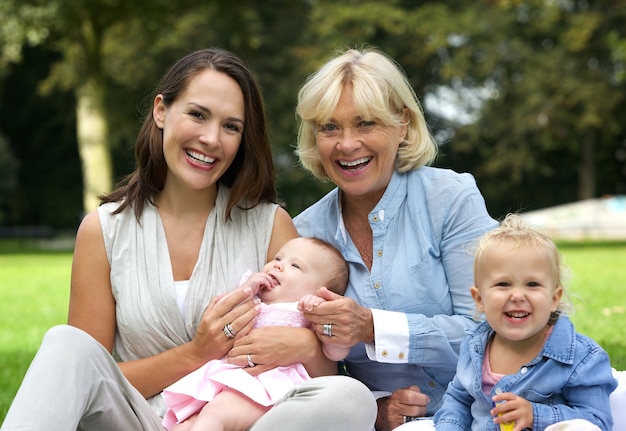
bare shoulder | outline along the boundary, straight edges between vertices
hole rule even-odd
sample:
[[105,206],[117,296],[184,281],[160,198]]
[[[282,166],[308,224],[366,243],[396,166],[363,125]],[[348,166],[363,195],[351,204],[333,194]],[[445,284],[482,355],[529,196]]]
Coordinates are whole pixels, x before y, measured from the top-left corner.
[[94,210],[86,215],[81,222],[77,232],[74,256],[74,260],[82,258],[90,258],[88,259],[98,258],[98,260],[106,259],[106,254],[104,246],[104,239],[100,222],[98,211]]
[[282,245],[289,240],[299,236],[291,217],[285,209],[281,207],[279,207],[276,212],[274,218],[274,222],[268,252],[268,256],[274,256],[275,254]]
[[86,215],[82,220],[80,224],[78,229],[77,236],[90,236],[97,235],[102,236],[99,215],[97,210],[93,210]]

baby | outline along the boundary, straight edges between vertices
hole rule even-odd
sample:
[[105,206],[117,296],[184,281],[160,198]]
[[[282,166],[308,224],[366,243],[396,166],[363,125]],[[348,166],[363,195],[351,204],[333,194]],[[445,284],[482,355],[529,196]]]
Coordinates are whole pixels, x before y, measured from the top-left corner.
[[[299,363],[266,371],[255,377],[239,366],[230,364],[223,360],[212,360],[164,390],[162,394],[169,407],[162,424],[173,431],[213,431],[229,429],[247,429],[293,386],[310,378],[303,365]],[[309,328],[315,330],[298,309],[310,309],[325,300],[315,295],[320,288],[326,288],[342,296],[346,290],[348,279],[348,266],[340,252],[327,242],[314,238],[296,238],[285,243],[270,262],[265,265],[262,270],[249,276],[238,289],[250,288],[261,299],[261,309],[254,327],[273,326],[288,326]],[[321,349],[330,360],[337,361],[346,357],[350,349],[324,342]],[[225,336],[234,338],[235,334],[227,324],[224,330]],[[254,355],[247,354],[248,367],[254,368]],[[328,334],[329,328],[323,328],[324,333]]]

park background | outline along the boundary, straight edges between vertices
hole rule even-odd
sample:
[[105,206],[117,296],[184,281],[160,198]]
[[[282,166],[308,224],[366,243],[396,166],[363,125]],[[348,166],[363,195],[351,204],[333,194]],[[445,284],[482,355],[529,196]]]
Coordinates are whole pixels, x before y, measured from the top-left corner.
[[[293,153],[297,127],[294,112],[299,85],[337,49],[348,47],[381,48],[400,63],[423,104],[426,118],[439,144],[441,154],[434,165],[474,174],[493,218],[502,218],[508,211],[534,212],[579,202],[623,202],[626,191],[626,0],[451,0],[447,1],[223,0],[0,0],[0,299],[0,420],[4,414],[47,326],[65,321],[73,235],[83,215],[97,205],[97,196],[134,168],[133,142],[162,72],[188,51],[212,46],[230,49],[249,63],[265,94],[281,201],[293,217],[332,187],[315,180],[301,169]],[[577,328],[597,338],[622,368],[626,368],[626,330],[623,326],[626,242],[608,234],[600,244],[584,234],[573,243],[561,243],[567,262],[572,264]],[[626,226],[622,211],[617,217],[618,228]]]

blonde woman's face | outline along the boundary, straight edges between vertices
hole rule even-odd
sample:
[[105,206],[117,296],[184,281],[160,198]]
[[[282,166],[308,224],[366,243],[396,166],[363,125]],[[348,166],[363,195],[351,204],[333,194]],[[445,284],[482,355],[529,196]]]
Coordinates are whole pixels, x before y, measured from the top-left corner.
[[347,196],[371,198],[376,202],[382,196],[393,174],[398,149],[406,133],[406,126],[384,126],[377,118],[367,118],[363,112],[359,112],[354,104],[352,86],[349,82],[344,87],[340,98],[332,117],[327,123],[318,125],[316,131],[316,142],[320,160],[327,175]]

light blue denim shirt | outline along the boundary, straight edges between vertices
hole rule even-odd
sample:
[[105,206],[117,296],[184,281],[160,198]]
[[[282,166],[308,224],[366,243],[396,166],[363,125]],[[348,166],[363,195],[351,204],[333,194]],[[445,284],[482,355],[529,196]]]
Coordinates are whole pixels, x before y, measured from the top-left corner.
[[[314,236],[327,240],[340,250],[350,264],[350,280],[346,295],[373,311],[388,310],[384,313],[375,314],[375,346],[369,345],[367,350],[377,349],[377,354],[369,355],[363,342],[354,346],[346,360],[348,372],[366,384],[371,390],[391,392],[399,388],[416,385],[430,397],[429,413],[433,414],[439,406],[448,383],[454,377],[460,344],[466,335],[466,330],[477,326],[472,318],[474,307],[469,288],[473,283],[473,247],[477,238],[498,224],[487,213],[484,200],[472,176],[438,168],[424,167],[406,173],[394,173],[384,194],[369,216],[373,237],[373,265],[369,272],[345,228],[341,214],[339,189],[335,189],[294,219],[301,236]],[[386,339],[391,343],[403,343],[402,338],[406,338],[407,353],[387,355]],[[383,321],[398,327],[396,340],[393,331],[382,331]]]
[[490,398],[482,392],[482,368],[485,346],[494,332],[485,321],[462,343],[457,373],[444,398],[443,407],[435,414],[436,431],[450,430],[497,431],[500,426],[493,423],[489,412],[492,408],[491,397],[500,392],[512,392],[532,403],[534,419],[532,430],[542,431],[551,424],[572,419],[584,419],[595,424],[604,431],[611,431],[613,422],[608,398],[617,385],[607,353],[591,339],[575,332],[574,326],[566,316],[561,316],[538,356],[524,366],[515,374],[505,376],[493,387]]

